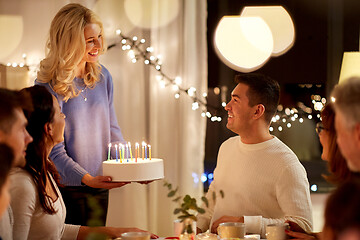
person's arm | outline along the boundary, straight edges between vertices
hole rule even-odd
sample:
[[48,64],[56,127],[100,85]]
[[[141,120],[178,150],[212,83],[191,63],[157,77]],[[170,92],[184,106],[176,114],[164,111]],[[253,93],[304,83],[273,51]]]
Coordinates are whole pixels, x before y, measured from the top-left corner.
[[312,211],[309,188],[309,185],[305,170],[301,165],[294,164],[285,167],[277,180],[276,187],[276,196],[279,204],[285,216],[281,218],[266,218],[262,216],[244,216],[244,222],[247,227],[247,231],[252,232],[259,232],[265,238],[266,226],[269,224],[283,223],[287,221],[291,221],[296,223],[307,232],[312,232]]
[[11,180],[11,186],[10,190],[11,198],[11,206],[13,213],[14,217],[13,236],[14,239],[28,239],[29,232],[33,215],[35,211],[36,207],[36,190],[34,185],[31,181],[30,177],[26,177],[23,175],[15,174],[10,176]]
[[97,188],[101,188],[110,189],[124,186],[129,182],[111,182],[111,177],[107,176],[97,176],[93,177],[84,169],[77,163],[71,158],[67,155],[64,144],[63,142],[56,145],[53,149],[50,155],[50,159],[55,163],[60,174],[61,175],[62,183],[66,185],[76,186],[80,186],[82,183],[90,187]]

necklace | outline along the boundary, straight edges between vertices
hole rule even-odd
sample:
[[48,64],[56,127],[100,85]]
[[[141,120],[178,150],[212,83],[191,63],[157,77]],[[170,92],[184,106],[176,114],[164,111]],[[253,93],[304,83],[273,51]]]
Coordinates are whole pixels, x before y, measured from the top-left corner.
[[87,101],[87,96],[86,98],[87,93],[86,89],[87,91],[87,86],[84,87],[84,88],[80,90],[80,93],[82,97],[83,97],[85,102]]

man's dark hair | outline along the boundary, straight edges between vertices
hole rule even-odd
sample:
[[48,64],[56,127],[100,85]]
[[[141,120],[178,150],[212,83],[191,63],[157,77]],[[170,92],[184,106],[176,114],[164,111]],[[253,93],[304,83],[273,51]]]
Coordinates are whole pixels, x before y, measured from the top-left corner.
[[4,185],[5,183],[12,166],[14,159],[14,154],[12,149],[7,145],[3,143],[0,143],[0,187],[1,190]]
[[277,110],[278,102],[279,104],[280,88],[278,82],[269,77],[262,74],[256,73],[252,73],[248,74],[240,74],[235,76],[235,81],[237,84],[241,83],[247,85],[249,88],[247,92],[247,96],[249,100],[249,106],[254,106],[258,104],[261,104],[265,106],[265,117],[266,121],[270,123],[271,120]]
[[16,115],[15,114],[15,109],[26,110],[24,109],[31,110],[32,107],[31,100],[28,95],[28,94],[17,91],[7,89],[3,88],[0,88],[0,131],[5,132],[3,133],[8,133],[11,131],[13,123],[14,123],[16,119],[15,120]]

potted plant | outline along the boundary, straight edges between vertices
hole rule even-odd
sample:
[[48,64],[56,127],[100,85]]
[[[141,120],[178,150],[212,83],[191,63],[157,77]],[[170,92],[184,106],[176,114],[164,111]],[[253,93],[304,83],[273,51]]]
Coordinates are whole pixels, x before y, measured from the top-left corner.
[[[180,239],[193,239],[195,234],[192,228],[192,222],[197,220],[197,214],[205,214],[205,209],[199,206],[196,199],[191,197],[190,195],[181,196],[178,192],[178,186],[174,189],[171,183],[164,180],[164,185],[169,191],[167,195],[170,198],[172,198],[172,201],[178,203],[178,206],[173,210],[174,215],[177,215],[177,218],[184,222],[184,228],[181,235],[180,234]],[[210,202],[205,196],[201,196],[201,200],[207,208]],[[212,201],[216,202],[217,193],[213,192],[212,197]],[[220,189],[219,193],[222,199],[224,196],[224,192]]]

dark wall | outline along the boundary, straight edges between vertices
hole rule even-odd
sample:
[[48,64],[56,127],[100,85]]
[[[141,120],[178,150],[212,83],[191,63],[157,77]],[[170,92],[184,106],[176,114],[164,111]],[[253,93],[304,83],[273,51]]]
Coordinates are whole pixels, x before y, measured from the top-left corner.
[[[299,84],[307,83],[316,84],[322,87],[314,87],[303,91],[297,90],[291,92],[293,102],[302,101],[311,106],[310,94],[315,93],[327,97],[329,93],[338,80],[342,59],[343,51],[359,51],[360,5],[360,1],[350,0],[288,0],[284,1],[262,0],[208,0],[208,30],[207,34],[208,40],[208,84],[209,88],[208,101],[211,105],[219,107],[217,114],[224,118],[221,123],[214,123],[208,120],[207,128],[205,162],[205,171],[212,172],[216,164],[218,150],[222,142],[235,134],[226,128],[227,114],[220,106],[220,95],[215,95],[212,88],[226,86],[230,89],[227,94],[227,101],[234,86],[233,79],[237,72],[231,69],[221,62],[214,51],[213,38],[216,26],[224,15],[239,15],[244,6],[267,5],[283,5],[292,17],[295,27],[295,42],[293,47],[284,55],[270,59],[263,67],[256,71],[270,76],[278,81],[283,89],[294,89]],[[320,174],[326,172],[326,162],[318,161],[313,165],[306,163],[309,176],[315,176],[317,182],[322,180]]]

